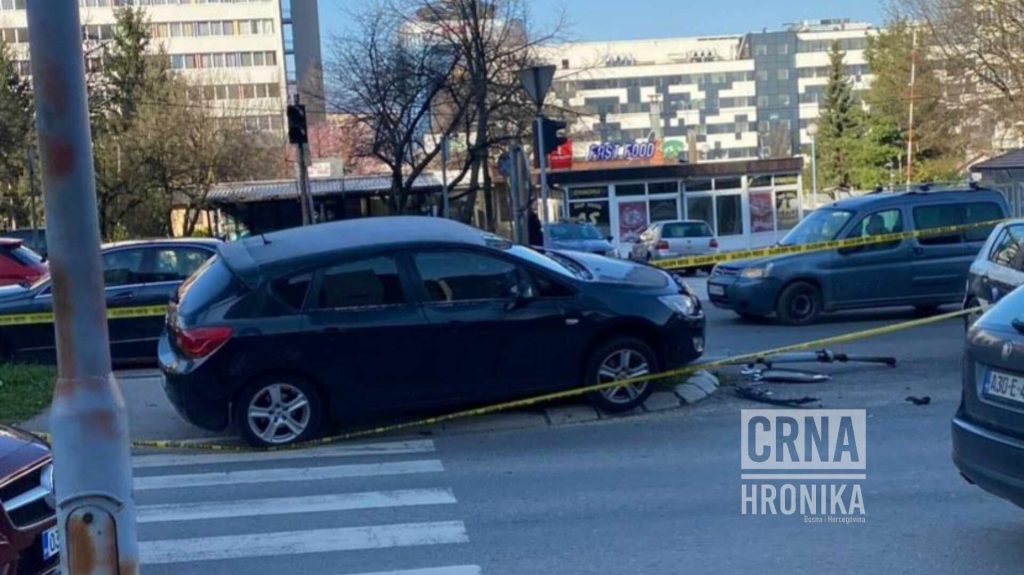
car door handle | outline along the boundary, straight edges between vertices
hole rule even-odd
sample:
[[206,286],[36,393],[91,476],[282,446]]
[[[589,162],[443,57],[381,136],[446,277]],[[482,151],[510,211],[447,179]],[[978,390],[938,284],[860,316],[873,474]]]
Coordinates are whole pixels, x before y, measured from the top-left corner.
[[115,303],[123,303],[133,301],[135,298],[135,294],[132,292],[124,292],[114,295],[110,298],[110,302]]

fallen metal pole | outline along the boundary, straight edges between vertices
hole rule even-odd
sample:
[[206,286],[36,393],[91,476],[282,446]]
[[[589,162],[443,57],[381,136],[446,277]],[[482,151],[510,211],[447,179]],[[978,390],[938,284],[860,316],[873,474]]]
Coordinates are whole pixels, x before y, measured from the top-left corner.
[[53,293],[58,373],[51,416],[59,528],[64,551],[61,555],[61,572],[67,575],[135,575],[139,571],[127,417],[123,397],[112,373],[101,260],[97,206],[78,0],[27,1],[28,26],[32,37],[30,49]]

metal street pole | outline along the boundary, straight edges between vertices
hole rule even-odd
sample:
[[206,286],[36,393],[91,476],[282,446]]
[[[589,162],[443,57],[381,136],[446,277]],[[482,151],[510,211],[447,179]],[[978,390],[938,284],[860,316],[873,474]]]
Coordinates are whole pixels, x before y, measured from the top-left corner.
[[87,102],[78,0],[27,1],[28,27],[31,33],[30,54],[47,226],[52,286],[58,372],[51,416],[59,529],[62,545],[61,572],[67,575],[135,575],[139,572],[128,424],[124,400],[111,368],[91,139]]
[[29,181],[30,211],[30,223],[32,230],[33,248],[37,248],[39,244],[38,240],[37,209],[37,200],[36,196],[37,192],[35,184],[35,151],[31,147],[27,149],[27,162]]
[[812,149],[812,205],[814,209],[817,209],[818,203],[818,182],[816,160],[817,162],[816,145],[816,136],[812,136],[812,143],[811,141]]
[[447,174],[447,167],[450,155],[449,146],[449,138],[446,136],[442,138],[442,147],[441,151],[442,161],[442,182],[443,218],[450,218],[449,194],[450,196]]
[[547,180],[547,158],[544,152],[545,148],[545,144],[543,130],[543,116],[538,113],[536,118],[535,127],[539,149],[537,152],[539,165],[541,192],[542,218],[542,232],[543,246],[550,249],[550,244],[549,229],[550,225],[549,216],[549,190]]
[[[299,193],[299,198],[301,206],[302,222],[303,226],[312,224],[315,217],[315,207],[312,198],[310,188],[308,172],[308,143],[304,141],[297,141],[297,162]],[[296,92],[293,102],[295,106],[301,106],[300,95]]]

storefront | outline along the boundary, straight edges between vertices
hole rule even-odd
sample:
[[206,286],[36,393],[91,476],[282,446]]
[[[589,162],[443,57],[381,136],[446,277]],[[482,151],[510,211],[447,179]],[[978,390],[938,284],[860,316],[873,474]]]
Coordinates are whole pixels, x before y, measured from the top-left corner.
[[626,165],[609,166],[590,164],[576,165],[573,169],[552,171],[549,177],[562,218],[592,223],[613,240],[622,254],[628,250],[627,245],[635,241],[646,227],[655,222],[682,219],[704,220],[718,235],[723,249],[728,250],[769,245],[777,241],[802,218],[801,187],[802,158],[717,162],[700,164]]

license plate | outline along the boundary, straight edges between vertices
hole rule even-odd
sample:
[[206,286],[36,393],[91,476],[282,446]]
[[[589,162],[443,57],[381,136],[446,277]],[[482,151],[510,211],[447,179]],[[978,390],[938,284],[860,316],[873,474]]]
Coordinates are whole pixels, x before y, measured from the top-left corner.
[[990,370],[986,376],[984,387],[984,391],[986,395],[1024,404],[1024,377],[1017,376],[1001,372]]
[[55,527],[43,532],[42,537],[43,560],[46,561],[57,555],[60,551],[60,541],[58,529]]
[[709,295],[720,296],[725,296],[725,287],[723,286],[712,284],[708,284],[708,291]]

